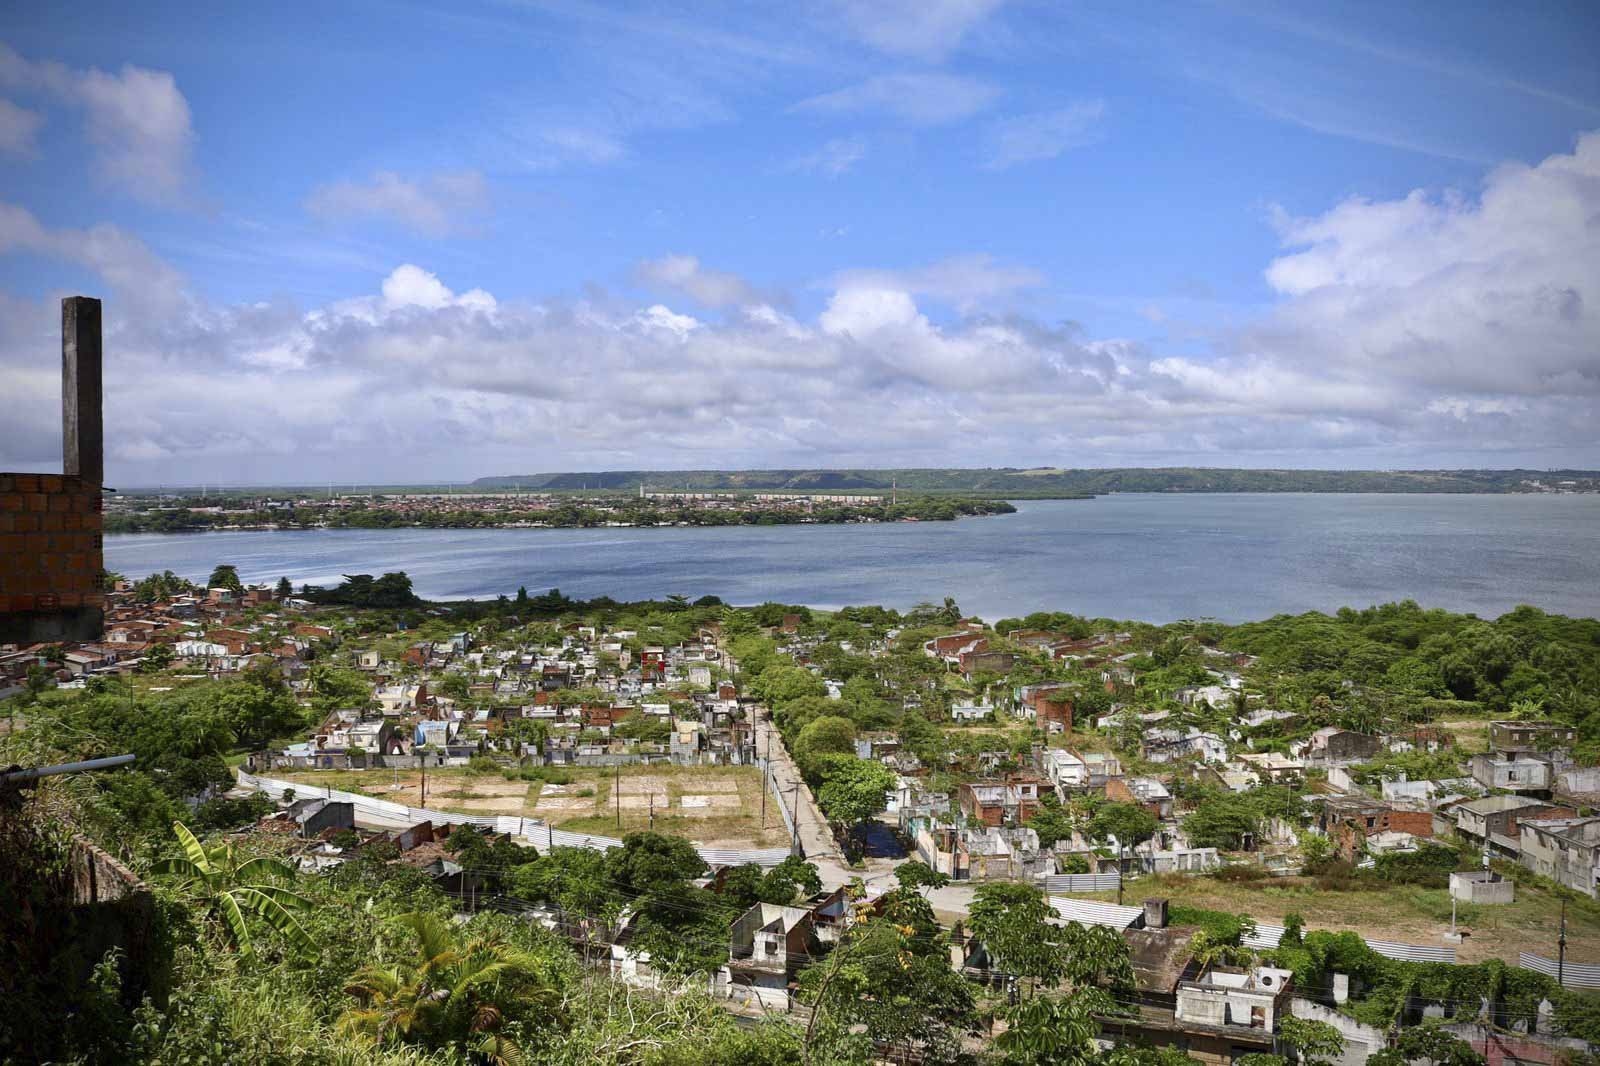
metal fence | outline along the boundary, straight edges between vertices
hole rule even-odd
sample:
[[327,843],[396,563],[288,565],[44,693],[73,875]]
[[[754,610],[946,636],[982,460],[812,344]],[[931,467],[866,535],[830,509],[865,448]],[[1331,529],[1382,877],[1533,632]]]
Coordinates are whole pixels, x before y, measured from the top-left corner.
[[768,760],[758,757],[755,764],[763,771],[763,776],[766,787],[775,801],[791,840],[797,837],[794,813],[790,810],[782,792],[778,785],[776,775],[770,772]]
[[1091,892],[1116,891],[1122,882],[1120,873],[1113,871],[1108,873],[1092,874],[1072,874],[1050,875],[1043,879],[1042,886],[1047,894],[1084,893]]
[[[1445,963],[1455,964],[1456,960],[1455,948],[1416,945],[1382,940],[1364,938],[1364,942],[1374,951],[1389,958],[1401,961]],[[1258,923],[1254,932],[1241,938],[1242,944],[1247,947],[1264,950],[1277,948],[1285,931],[1284,926],[1267,923]]]
[[1456,949],[1449,947],[1438,947],[1414,945],[1404,943],[1370,939],[1365,939],[1366,944],[1374,951],[1389,958],[1401,961],[1455,964],[1457,960]]
[[[473,815],[410,807],[364,795],[312,784],[269,778],[238,771],[238,785],[279,798],[288,790],[298,798],[319,798],[352,803],[357,820],[367,825],[399,830],[427,821],[437,825],[472,825],[517,837],[532,845],[546,847],[580,847],[603,850],[620,847],[622,842],[616,838],[556,830],[547,821],[513,816]],[[766,867],[776,866],[789,856],[789,848],[782,847],[765,849],[724,849],[696,848],[703,859],[713,866],[753,863]]]
[[1568,962],[1563,966],[1556,960],[1527,952],[1520,952],[1519,957],[1519,966],[1537,972],[1554,979],[1560,974],[1561,985],[1569,988],[1600,989],[1600,966]]

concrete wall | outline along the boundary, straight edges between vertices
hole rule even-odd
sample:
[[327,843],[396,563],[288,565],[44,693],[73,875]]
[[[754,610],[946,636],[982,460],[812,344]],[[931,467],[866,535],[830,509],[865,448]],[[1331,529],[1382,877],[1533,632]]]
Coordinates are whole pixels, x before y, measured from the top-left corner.
[[1496,878],[1491,880],[1489,875],[1475,872],[1455,872],[1450,875],[1450,890],[1453,897],[1461,901],[1482,904],[1508,904],[1514,901],[1515,882]]
[[1344,1049],[1340,1056],[1331,1060],[1331,1066],[1363,1066],[1371,1054],[1384,1048],[1387,1044],[1384,1030],[1361,1023],[1330,1008],[1310,1000],[1298,998],[1291,999],[1290,1008],[1292,1016],[1300,1019],[1327,1023],[1338,1030],[1344,1041]]

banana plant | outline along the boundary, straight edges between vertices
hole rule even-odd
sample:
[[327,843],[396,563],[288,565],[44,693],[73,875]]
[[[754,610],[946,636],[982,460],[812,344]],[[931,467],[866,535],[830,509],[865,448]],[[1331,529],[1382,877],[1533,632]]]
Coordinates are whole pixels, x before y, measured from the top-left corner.
[[379,1044],[396,1042],[463,1049],[496,1066],[519,1066],[526,1058],[523,1050],[505,1030],[507,1012],[533,1013],[550,1020],[561,1011],[556,978],[546,960],[493,939],[476,938],[462,943],[450,925],[435,915],[418,913],[401,916],[394,921],[411,932],[411,954],[390,966],[374,965],[357,972],[345,990],[359,1001],[340,1016],[339,1029]]
[[311,902],[274,882],[278,879],[293,879],[293,869],[278,860],[260,856],[241,861],[232,845],[223,842],[207,847],[181,822],[174,822],[173,828],[183,855],[157,863],[155,870],[179,878],[180,888],[200,900],[220,924],[231,944],[244,955],[254,951],[247,914],[252,915],[281,933],[293,944],[309,953],[315,951],[316,944],[291,912],[309,909]]

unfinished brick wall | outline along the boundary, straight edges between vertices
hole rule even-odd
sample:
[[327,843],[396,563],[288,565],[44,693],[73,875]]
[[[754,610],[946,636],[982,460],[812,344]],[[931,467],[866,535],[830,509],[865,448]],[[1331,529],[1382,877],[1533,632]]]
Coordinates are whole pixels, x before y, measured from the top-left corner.
[[101,302],[88,296],[62,299],[62,415],[63,459],[62,474],[0,473],[0,643],[80,642],[101,638],[104,615],[100,576],[102,565],[102,503],[103,467]]
[[103,620],[103,594],[99,585],[102,565],[102,498],[100,485],[74,476],[42,474],[0,474],[0,640],[80,640],[98,637]]

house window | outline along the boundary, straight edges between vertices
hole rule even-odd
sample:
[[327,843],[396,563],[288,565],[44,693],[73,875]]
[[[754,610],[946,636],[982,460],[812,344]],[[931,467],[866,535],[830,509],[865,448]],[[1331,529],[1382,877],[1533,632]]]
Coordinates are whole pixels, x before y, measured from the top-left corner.
[[776,942],[769,940],[764,943],[765,949],[765,953],[768,955],[776,955]]

